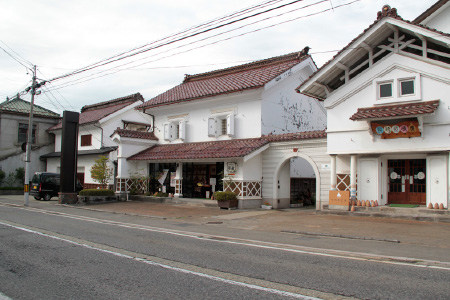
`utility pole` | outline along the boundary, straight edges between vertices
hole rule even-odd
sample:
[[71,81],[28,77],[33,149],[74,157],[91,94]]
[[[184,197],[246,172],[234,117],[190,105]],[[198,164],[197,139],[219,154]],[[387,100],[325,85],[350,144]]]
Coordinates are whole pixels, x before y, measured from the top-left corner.
[[34,98],[36,90],[36,65],[34,65],[32,82],[31,91],[31,101],[29,119],[28,127],[28,131],[26,149],[25,171],[24,194],[24,206],[29,206],[30,179],[30,164],[31,150],[32,140],[33,122],[33,118]]

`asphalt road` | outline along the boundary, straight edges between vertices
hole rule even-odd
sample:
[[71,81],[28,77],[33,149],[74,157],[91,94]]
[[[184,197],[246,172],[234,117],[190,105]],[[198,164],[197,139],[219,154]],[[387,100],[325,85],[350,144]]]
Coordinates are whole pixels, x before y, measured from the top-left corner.
[[375,260],[370,258],[349,254],[307,249],[293,245],[274,244],[252,240],[236,239],[181,230],[173,230],[139,223],[112,221],[103,213],[91,213],[89,217],[21,207],[0,206],[0,300],[3,295],[12,299],[307,299],[313,297],[324,299],[343,299],[347,298],[368,299],[447,299],[450,292],[450,269],[444,265],[428,266],[408,261]]

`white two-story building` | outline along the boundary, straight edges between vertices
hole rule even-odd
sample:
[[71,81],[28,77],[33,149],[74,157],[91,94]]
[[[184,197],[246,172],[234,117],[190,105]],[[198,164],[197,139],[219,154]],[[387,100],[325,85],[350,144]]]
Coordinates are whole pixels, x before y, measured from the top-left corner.
[[[320,181],[321,174],[325,172],[325,178],[330,175],[320,167],[328,161],[325,152],[325,134],[326,114],[322,104],[314,99],[295,93],[299,81],[309,77],[317,68],[305,49],[302,53],[294,53],[215,71],[194,75],[187,75],[181,84],[140,105],[137,109],[152,117],[154,123],[153,132],[158,142],[140,134],[134,135],[117,130],[111,137],[118,144],[118,193],[129,187],[130,173],[137,170],[150,175],[150,193],[161,192],[172,193],[177,197],[209,198],[216,190],[229,190],[235,192],[240,200],[240,207],[256,207],[266,200],[276,207],[289,207],[290,189],[290,161],[298,156],[302,162],[297,174],[316,178],[311,194],[320,199],[320,182],[316,187],[316,180]],[[278,150],[270,150],[271,145],[276,145]]]
[[[137,93],[131,95],[82,107],[79,118],[78,149],[77,177],[85,189],[90,188],[96,188],[100,185],[92,179],[90,171],[96,160],[101,156],[106,156],[108,159],[108,164],[109,168],[114,169],[114,175],[111,179],[109,184],[112,189],[117,173],[117,145],[110,137],[113,132],[117,130],[136,132],[143,135],[151,135],[154,141],[156,139],[151,132],[152,126],[152,118],[134,109],[145,101],[141,94]],[[62,134],[62,124],[60,123],[47,130],[55,135],[55,144],[54,151],[41,156],[42,159],[47,161],[47,171],[61,173],[60,166]]]
[[450,142],[450,4],[447,0],[438,2],[412,22],[403,20],[397,13],[396,9],[384,6],[375,22],[346,46],[331,60],[317,71],[306,81],[297,88],[299,92],[324,101],[327,112],[327,151],[331,158],[331,190],[350,190],[350,195],[356,199],[377,201],[380,205],[401,204],[424,205],[448,209],[450,177],[449,153]]

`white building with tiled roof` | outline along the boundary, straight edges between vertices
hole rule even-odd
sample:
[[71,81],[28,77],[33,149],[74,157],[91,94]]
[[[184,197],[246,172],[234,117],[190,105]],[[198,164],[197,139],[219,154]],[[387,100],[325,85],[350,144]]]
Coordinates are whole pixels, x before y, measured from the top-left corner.
[[[187,75],[181,84],[143,103],[136,108],[154,117],[154,133],[160,142],[119,162],[118,186],[123,193],[131,179],[127,177],[130,169],[144,170],[150,174],[150,193],[160,192],[173,193],[176,197],[199,198],[210,198],[215,190],[231,190],[238,195],[240,207],[259,207],[262,201],[268,201],[276,207],[289,207],[291,195],[290,184],[290,161],[299,156],[304,163],[297,175],[307,174],[311,199],[320,189],[320,184],[316,185],[316,178],[320,182],[320,166],[325,153],[325,133],[326,115],[322,104],[312,98],[297,94],[295,90],[299,80],[309,77],[317,68],[306,49],[302,52],[289,54],[228,68],[195,75]],[[276,143],[280,150],[274,153],[265,151]],[[288,133],[307,132],[313,133],[294,137]],[[123,138],[118,131],[112,138],[118,141]],[[273,138],[280,135],[286,136],[284,140]],[[277,183],[282,176],[284,181],[281,185]]]
[[397,13],[396,9],[384,6],[376,21],[342,50],[331,60],[297,88],[299,92],[324,101],[328,119],[327,132],[327,151],[331,158],[331,207],[341,207],[337,195],[344,197],[343,191],[350,191],[349,195],[365,205],[372,200],[381,205],[424,205],[448,209],[450,178],[449,154],[450,144],[450,36],[449,32],[450,16],[450,2],[439,1],[413,22],[403,20]]
[[[14,173],[16,169],[25,167],[25,153],[22,149],[22,145],[27,142],[27,136],[30,110],[31,106],[30,102],[17,98],[0,103],[0,169],[4,171],[7,177],[10,173]],[[34,112],[32,138],[33,140],[31,149],[30,164],[30,172],[45,171],[45,164],[38,158],[42,155],[52,150],[54,146],[54,138],[46,130],[58,123],[61,115],[34,104]],[[16,186],[22,186],[24,182],[15,182]]]
[[[85,188],[95,188],[99,186],[91,177],[90,169],[101,154],[109,159],[108,163],[110,168],[114,169],[114,172],[117,176],[118,144],[110,137],[116,130],[129,131],[135,132],[142,135],[149,135],[153,136],[152,129],[152,117],[134,109],[143,103],[144,99],[140,93],[136,93],[131,95],[82,107],[79,119],[77,177]],[[60,123],[48,129],[48,132],[55,134],[55,145],[51,152],[41,156],[41,159],[47,161],[47,172],[60,172],[61,145],[62,137],[62,124]],[[114,184],[115,180],[111,177],[110,186]],[[148,147],[151,143],[147,143],[144,147]]]

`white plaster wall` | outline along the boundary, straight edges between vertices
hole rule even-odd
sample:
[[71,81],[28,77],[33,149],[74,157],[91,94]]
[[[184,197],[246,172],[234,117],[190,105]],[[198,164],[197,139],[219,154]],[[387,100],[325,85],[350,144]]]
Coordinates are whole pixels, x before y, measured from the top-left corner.
[[262,154],[259,154],[244,163],[243,161],[243,169],[244,171],[243,176],[243,180],[247,181],[260,181],[262,177]]
[[279,171],[278,188],[278,205],[274,204],[278,208],[286,208],[290,207],[290,165],[289,161],[286,161]]
[[138,123],[142,123],[151,124],[152,122],[151,117],[148,115],[138,111],[133,108],[137,105],[131,105],[126,108],[119,111],[111,115],[100,121],[100,125],[103,129],[103,146],[118,146],[111,138],[111,136],[118,127],[123,129],[124,125],[122,120],[129,121],[133,121]]
[[[256,137],[260,137],[261,127],[261,94],[260,89],[251,91],[236,93],[203,99],[167,106],[158,107],[150,109],[149,112],[155,116],[155,134],[159,139],[160,144],[169,143],[164,138],[164,125],[171,120],[186,120],[186,138],[184,142],[197,142],[230,139],[228,136],[208,137],[208,118],[214,116],[233,114],[235,122],[234,127],[235,127],[233,139],[238,139]],[[176,140],[171,143],[181,143],[181,140]]]
[[312,167],[309,162],[302,158],[296,157],[291,159],[290,160],[290,177],[295,178],[315,178],[315,173]]
[[[372,153],[422,151],[436,151],[448,149],[450,145],[449,133],[450,129],[450,98],[446,95],[450,94],[450,80],[448,68],[433,65],[398,55],[391,55],[390,57],[375,65],[362,76],[361,75],[339,89],[324,102],[328,110],[328,152],[337,154],[344,153]],[[420,99],[424,101],[440,99],[440,104],[434,116],[424,117],[424,130],[423,137],[417,138],[380,139],[378,136],[372,137],[369,132],[369,128],[366,121],[353,121],[349,119],[356,112],[358,107],[370,107],[378,105],[375,94],[374,79],[410,77],[413,74],[421,74],[421,92]],[[392,104],[398,104],[405,103],[394,98]]]
[[267,84],[262,96],[262,110],[261,114],[262,134],[267,134],[271,133],[275,134],[306,131],[321,130],[325,129],[326,125],[326,112],[323,107],[323,103],[299,93],[295,92],[295,88],[312,74],[317,69],[311,59],[308,59],[293,68]]
[[[305,141],[294,141],[286,143],[273,143],[270,148],[263,152],[263,200],[272,203],[276,202],[279,197],[274,194],[278,179],[276,178],[277,172],[284,164],[294,157],[300,157],[308,161],[312,166],[318,176],[316,176],[317,185],[316,190],[317,195],[316,202],[316,209],[321,209],[322,206],[328,204],[328,193],[330,185],[330,170],[326,168],[322,169],[322,165],[326,164],[330,165],[330,158],[326,151],[326,139],[316,139]],[[298,152],[293,152],[293,148],[298,148]]]
[[450,32],[450,5],[446,4],[446,8],[441,12],[430,20],[425,20],[427,21],[421,24],[423,24],[429,27],[434,28],[440,31],[445,32]]

